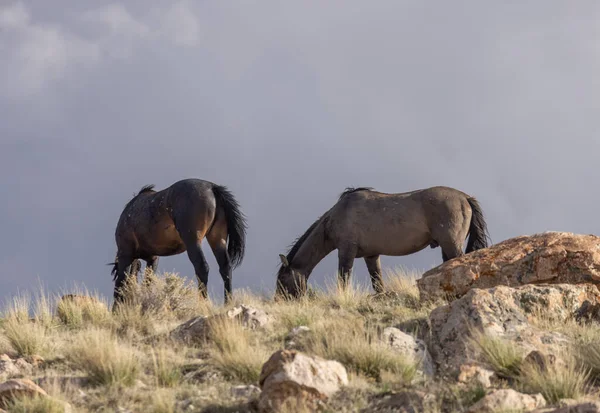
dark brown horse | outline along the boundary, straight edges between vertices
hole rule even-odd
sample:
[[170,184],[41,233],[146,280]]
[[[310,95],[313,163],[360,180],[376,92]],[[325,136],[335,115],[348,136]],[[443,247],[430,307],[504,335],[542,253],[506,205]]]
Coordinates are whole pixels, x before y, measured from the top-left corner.
[[383,291],[380,261],[380,255],[401,256],[417,252],[429,245],[432,249],[441,246],[444,261],[460,256],[465,239],[469,235],[466,253],[488,246],[487,226],[481,209],[476,199],[456,189],[445,187],[433,187],[406,193],[388,194],[374,191],[370,188],[350,188],[341,194],[337,203],[310,226],[306,232],[296,240],[287,255],[280,254],[281,264],[277,278],[277,296],[298,297],[305,292],[307,280],[315,266],[333,250],[338,249],[338,274],[342,286],[346,286],[350,276],[355,258],[364,258],[375,292]]
[[139,259],[146,261],[148,268],[156,269],[159,256],[169,256],[186,252],[194,267],[202,295],[206,298],[209,268],[201,248],[202,240],[206,237],[218,263],[221,276],[224,282],[225,300],[229,300],[232,289],[231,281],[232,269],[241,264],[245,252],[246,223],[245,218],[236,200],[226,187],[198,179],[184,179],[161,191],[155,191],[153,185],[145,186],[125,207],[118,222],[115,233],[117,252],[112,272],[115,281],[114,298],[116,304],[124,298],[121,289],[126,280],[127,275],[136,276],[140,268]]

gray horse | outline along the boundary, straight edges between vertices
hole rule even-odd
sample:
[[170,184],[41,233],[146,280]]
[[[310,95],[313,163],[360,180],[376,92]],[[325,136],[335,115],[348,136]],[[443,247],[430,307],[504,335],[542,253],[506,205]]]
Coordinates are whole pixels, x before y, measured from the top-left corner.
[[155,270],[159,256],[168,256],[186,252],[194,267],[201,293],[205,296],[209,269],[201,247],[202,240],[206,237],[218,263],[221,276],[224,282],[225,302],[229,300],[232,290],[231,281],[232,269],[242,262],[245,250],[246,224],[245,219],[236,200],[226,187],[198,179],[184,179],[161,191],[155,191],[153,185],[143,187],[135,197],[127,204],[122,212],[115,231],[117,253],[112,272],[115,281],[114,296],[115,304],[123,299],[122,288],[127,276],[136,276],[140,268],[139,258],[147,262],[147,267]]
[[443,261],[463,255],[464,240],[469,236],[465,253],[487,247],[489,238],[483,213],[476,199],[456,189],[439,186],[410,192],[390,194],[375,191],[371,188],[349,188],[341,194],[337,203],[310,226],[308,230],[294,242],[287,255],[280,254],[281,264],[277,278],[277,296],[297,297],[305,293],[307,280],[315,266],[333,250],[338,249],[338,273],[341,285],[345,288],[351,274],[355,258],[364,258],[375,292],[383,291],[380,261],[380,255],[403,256],[417,252],[429,245],[432,249],[441,246]]

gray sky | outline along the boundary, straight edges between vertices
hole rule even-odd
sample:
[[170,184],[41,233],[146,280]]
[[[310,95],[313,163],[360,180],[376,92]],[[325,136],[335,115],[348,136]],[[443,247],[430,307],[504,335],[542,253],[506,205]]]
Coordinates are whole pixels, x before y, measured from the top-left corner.
[[[72,2],[67,0],[18,2],[2,0],[0,12],[0,296],[7,297],[19,290],[36,289],[39,277],[52,292],[77,282],[110,296],[113,285],[106,263],[115,258],[114,228],[124,205],[142,185],[153,183],[160,189],[182,178],[197,177],[228,186],[239,200],[249,220],[247,258],[234,274],[234,288],[273,289],[279,253],[333,203],[345,186],[372,186],[384,192],[402,192],[435,185],[450,185],[477,197],[482,204],[494,243],[516,235],[552,230],[600,233],[598,180],[600,113],[600,2],[539,0],[526,2],[322,1],[186,1]],[[382,259],[384,266],[404,265],[424,270],[441,263],[441,251],[428,249],[412,256]],[[161,259],[159,268],[194,277],[192,265],[185,254]],[[333,253],[317,267],[310,281],[333,280],[337,259]],[[212,252],[205,248],[211,271],[208,282],[212,295],[221,300],[222,284]],[[368,279],[364,261],[355,261],[355,277],[364,282]]]

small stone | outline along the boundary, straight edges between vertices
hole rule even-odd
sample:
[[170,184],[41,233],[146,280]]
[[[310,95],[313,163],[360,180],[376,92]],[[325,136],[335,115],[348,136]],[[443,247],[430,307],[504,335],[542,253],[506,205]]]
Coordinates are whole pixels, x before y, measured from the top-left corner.
[[435,373],[435,366],[424,342],[409,335],[394,327],[388,327],[384,329],[382,336],[382,340],[392,348],[407,358],[408,360],[418,364],[421,371],[426,375],[432,377]]
[[490,388],[492,385],[492,381],[491,379],[495,376],[494,372],[483,367],[475,364],[464,364],[460,366],[460,372],[458,378],[458,382],[466,384],[472,383],[476,383],[480,384],[483,388]]
[[320,402],[326,400],[343,386],[348,385],[348,378],[346,370],[342,364],[336,361],[323,359],[316,356],[310,356],[296,351],[280,350],[272,355],[262,368],[259,382],[262,391],[258,405],[260,412],[277,412],[290,401],[296,406],[303,406],[314,409]]
[[241,385],[237,386],[233,386],[231,389],[232,396],[238,398],[242,398],[247,399],[253,396],[260,394],[261,391],[260,388],[254,385]]
[[504,410],[519,410],[530,411],[537,408],[544,407],[546,404],[544,397],[540,394],[529,395],[520,393],[512,389],[501,389],[488,394],[472,406],[468,411],[470,413],[493,413]]

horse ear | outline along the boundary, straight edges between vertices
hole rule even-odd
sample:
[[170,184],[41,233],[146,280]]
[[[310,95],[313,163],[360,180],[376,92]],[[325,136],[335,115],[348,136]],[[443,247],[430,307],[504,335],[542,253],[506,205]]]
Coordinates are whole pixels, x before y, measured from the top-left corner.
[[289,265],[289,264],[288,260],[286,256],[282,254],[279,254],[279,256],[281,260],[282,264],[284,267],[288,267]]

